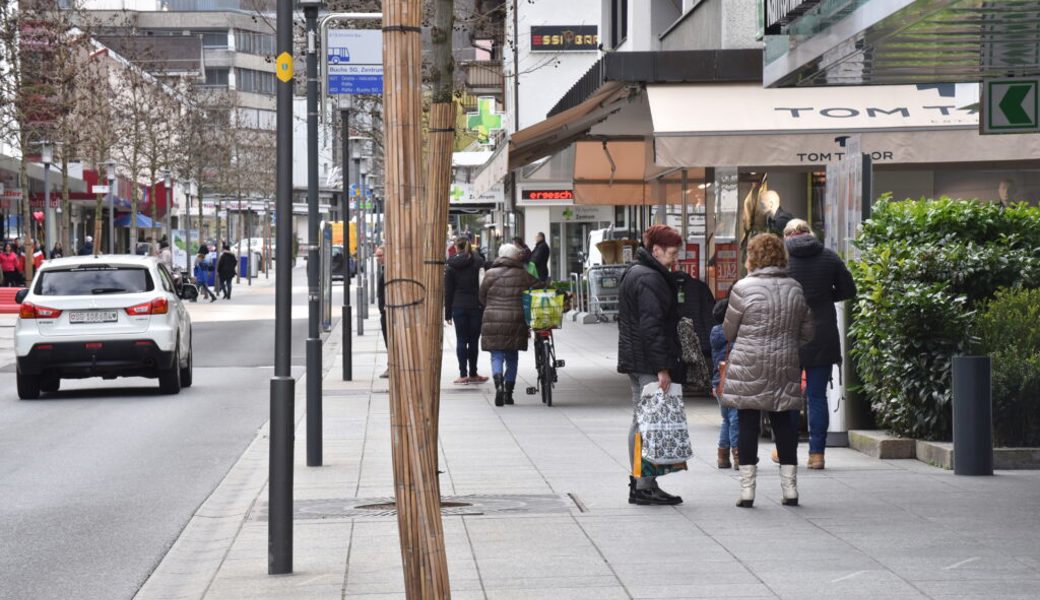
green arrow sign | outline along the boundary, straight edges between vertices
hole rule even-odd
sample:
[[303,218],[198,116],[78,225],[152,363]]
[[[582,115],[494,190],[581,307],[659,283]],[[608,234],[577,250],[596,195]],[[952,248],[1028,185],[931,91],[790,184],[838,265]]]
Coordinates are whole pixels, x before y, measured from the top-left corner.
[[980,122],[982,134],[999,133],[1034,133],[1040,131],[1040,95],[1038,91],[1040,80],[1034,79],[1017,78],[1013,79],[991,80],[984,81],[983,112]]

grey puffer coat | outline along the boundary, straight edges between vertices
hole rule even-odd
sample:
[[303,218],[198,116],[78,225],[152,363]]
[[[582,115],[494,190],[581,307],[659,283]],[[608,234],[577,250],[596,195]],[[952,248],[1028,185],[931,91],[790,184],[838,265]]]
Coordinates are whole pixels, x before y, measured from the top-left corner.
[[781,268],[767,267],[753,271],[733,286],[723,327],[726,338],[733,343],[729,357],[722,406],[767,411],[785,411],[802,409],[803,401],[800,388],[801,378],[799,349],[813,338],[814,331],[813,318],[800,285]]
[[479,294],[480,304],[484,306],[483,318],[481,328],[481,346],[484,351],[505,350],[527,350],[529,330],[524,318],[522,299],[522,292],[539,282],[536,278],[529,274],[520,261],[506,258],[498,258],[486,273],[480,287]]

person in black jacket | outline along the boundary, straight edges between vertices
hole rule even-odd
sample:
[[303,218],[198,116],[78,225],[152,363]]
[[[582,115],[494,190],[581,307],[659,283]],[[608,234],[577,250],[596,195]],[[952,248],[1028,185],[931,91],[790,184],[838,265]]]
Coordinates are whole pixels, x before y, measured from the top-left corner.
[[628,437],[632,475],[630,479],[629,503],[638,504],[680,504],[682,498],[666,493],[657,486],[656,477],[671,470],[649,464],[635,456],[636,436],[639,431],[635,413],[644,386],[656,382],[666,391],[672,383],[683,383],[685,376],[678,330],[679,314],[677,284],[670,270],[676,264],[682,239],[678,232],[666,225],[653,225],[643,235],[644,246],[636,251],[636,263],[625,272],[619,288],[618,357],[618,371],[629,375],[633,401],[633,418]]
[[531,253],[531,262],[535,265],[538,279],[543,282],[548,281],[549,277],[548,265],[550,257],[551,251],[550,247],[546,244],[544,233],[540,232],[536,236],[536,243]]
[[[377,283],[376,287],[377,307],[380,314],[381,333],[384,341],[384,345],[388,348],[387,327],[385,292],[385,250],[384,246],[378,246],[375,250],[375,255],[377,263]],[[379,377],[384,379],[389,378],[389,367]]]
[[218,281],[218,290],[226,300],[230,300],[232,285],[232,280],[236,274],[238,261],[228,244],[224,244],[222,252],[217,262],[216,268]]
[[455,255],[448,259],[444,277],[444,298],[445,320],[449,325],[454,324],[457,341],[456,349],[459,365],[460,377],[455,380],[454,384],[484,383],[489,379],[478,374],[477,367],[482,320],[482,308],[479,301],[480,271],[484,266],[484,260],[473,252],[469,241],[465,238],[459,238],[455,246],[457,251]]
[[829,417],[826,387],[831,378],[833,365],[843,362],[837,322],[835,303],[856,297],[856,287],[850,272],[837,254],[823,245],[814,235],[806,221],[792,218],[784,229],[785,243],[789,256],[788,274],[801,285],[807,302],[813,314],[815,333],[811,342],[800,350],[800,361],[806,376],[806,392],[808,397],[809,453],[808,469],[823,469]]

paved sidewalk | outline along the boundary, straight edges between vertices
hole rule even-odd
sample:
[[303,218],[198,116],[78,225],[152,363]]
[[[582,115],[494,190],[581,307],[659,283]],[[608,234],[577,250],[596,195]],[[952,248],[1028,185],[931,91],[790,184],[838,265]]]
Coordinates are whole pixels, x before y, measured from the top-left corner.
[[[1010,471],[986,478],[960,477],[913,460],[879,461],[846,449],[829,449],[825,472],[799,471],[801,507],[781,507],[778,476],[764,445],[755,509],[736,509],[737,475],[714,466],[719,417],[715,403],[696,399],[687,405],[696,454],[689,471],[662,478],[662,486],[686,499],[679,507],[640,507],[627,504],[626,434],[631,417],[627,380],[615,372],[616,330],[613,325],[580,326],[569,323],[557,335],[558,355],[566,361],[551,409],[521,392],[514,407],[493,407],[493,386],[452,386],[456,373],[453,330],[446,330],[440,445],[443,495],[472,506],[447,509],[444,524],[454,599],[764,598],[819,599],[1035,599],[1040,583],[1040,472]],[[387,510],[357,508],[388,501],[393,494],[387,381],[376,378],[387,364],[374,310],[362,336],[354,340],[354,382],[342,382],[337,329],[329,339],[324,387],[324,468],[305,467],[306,431],[301,419],[296,435],[294,574],[267,576],[267,430],[262,432],[197,514],[136,598],[143,600],[178,598],[237,599],[395,599],[404,597],[395,517]],[[534,371],[531,353],[521,355],[520,374],[529,381]],[[303,416],[305,382],[296,382],[298,419]],[[480,368],[488,375],[489,359],[483,353]],[[798,449],[803,465],[807,450],[804,444]]]

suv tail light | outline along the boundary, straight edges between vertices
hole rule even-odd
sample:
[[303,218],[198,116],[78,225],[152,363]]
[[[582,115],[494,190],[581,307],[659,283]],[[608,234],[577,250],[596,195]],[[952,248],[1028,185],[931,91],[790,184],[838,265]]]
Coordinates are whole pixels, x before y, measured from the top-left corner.
[[57,318],[62,314],[62,310],[45,307],[33,304],[30,302],[23,302],[20,306],[19,317],[22,319],[53,319]]
[[169,304],[167,299],[163,297],[159,297],[148,302],[132,306],[125,309],[127,314],[131,316],[142,316],[163,314],[167,314],[169,309]]

